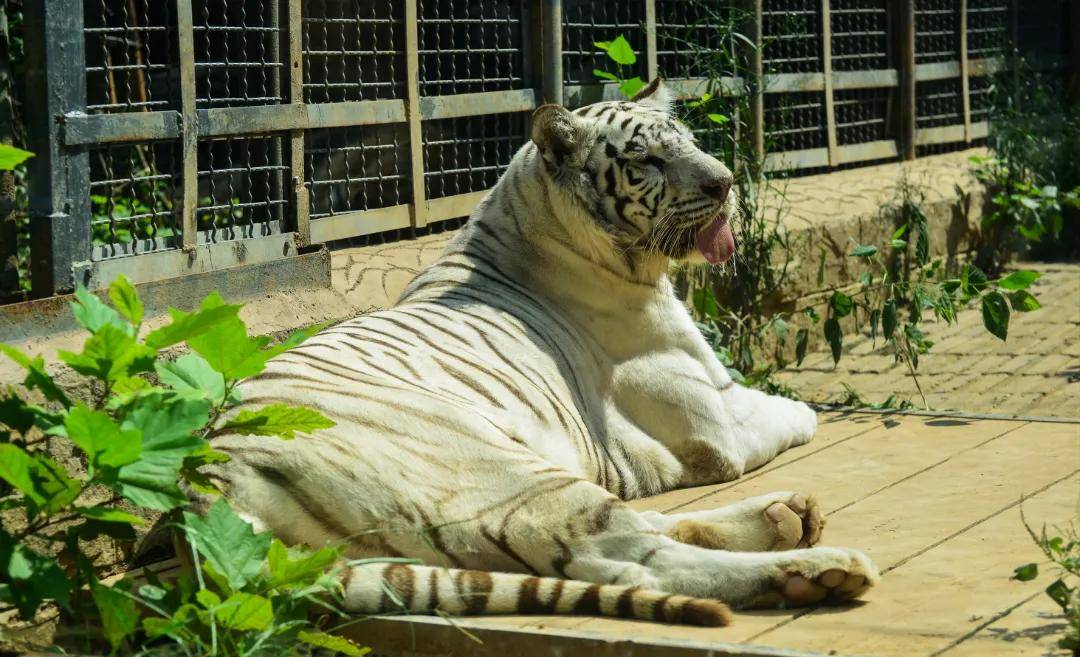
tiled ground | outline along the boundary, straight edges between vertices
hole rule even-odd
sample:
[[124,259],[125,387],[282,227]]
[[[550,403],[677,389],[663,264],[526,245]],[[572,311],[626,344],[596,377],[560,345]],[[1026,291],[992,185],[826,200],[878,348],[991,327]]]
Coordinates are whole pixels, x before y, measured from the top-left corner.
[[[1015,266],[1040,271],[1044,276],[1030,289],[1044,306],[1034,313],[1013,313],[1007,342],[1000,341],[985,330],[977,306],[961,312],[958,325],[948,327],[942,323],[927,323],[924,328],[935,344],[930,353],[920,359],[919,380],[930,408],[940,410],[1080,418],[1080,263],[1020,263]],[[801,367],[790,369],[779,376],[808,400],[823,402],[838,401],[844,394],[843,382],[851,386],[869,402],[880,402],[894,393],[921,406],[920,396],[904,365],[896,363],[879,341],[876,350],[868,336],[846,342],[844,356],[835,369],[828,351],[821,350],[808,356]]]

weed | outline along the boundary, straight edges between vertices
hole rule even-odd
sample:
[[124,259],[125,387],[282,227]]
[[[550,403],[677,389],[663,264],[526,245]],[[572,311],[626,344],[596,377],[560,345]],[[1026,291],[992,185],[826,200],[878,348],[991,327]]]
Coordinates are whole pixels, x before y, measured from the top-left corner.
[[[1080,653],[1080,586],[1069,587],[1065,579],[1075,580],[1080,574],[1080,533],[1076,521],[1070,522],[1065,528],[1055,528],[1054,536],[1049,535],[1045,524],[1037,534],[1027,522],[1021,504],[1021,519],[1031,538],[1054,567],[1056,578],[1045,590],[1046,595],[1050,598],[1062,609],[1068,624],[1063,635],[1058,642],[1059,647],[1070,650],[1075,654]],[[1032,562],[1015,568],[1013,578],[1022,582],[1034,580],[1039,574],[1039,563]]]

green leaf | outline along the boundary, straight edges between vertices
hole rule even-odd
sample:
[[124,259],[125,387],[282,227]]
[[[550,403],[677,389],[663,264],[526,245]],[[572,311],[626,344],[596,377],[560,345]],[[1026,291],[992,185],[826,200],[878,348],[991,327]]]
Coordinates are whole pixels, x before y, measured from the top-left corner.
[[241,588],[259,574],[271,542],[271,536],[266,533],[256,534],[248,523],[235,514],[224,499],[218,499],[208,510],[204,518],[189,512],[183,512],[185,530],[191,542],[212,568],[222,575],[234,590]]
[[139,429],[143,434],[142,458],[119,469],[117,487],[120,493],[137,504],[161,511],[170,510],[187,501],[177,485],[180,469],[186,457],[203,449],[208,443],[192,433],[205,427],[209,417],[209,403],[205,400],[170,396],[163,394],[154,394],[140,397],[137,406],[130,411],[120,426],[124,429]]
[[61,350],[59,354],[59,358],[81,374],[94,377],[104,381],[115,381],[135,373],[152,370],[156,351],[136,342],[127,331],[110,324],[101,327],[87,339],[82,352],[78,354]]
[[929,261],[930,246],[929,241],[928,229],[926,221],[920,221],[917,226],[917,236],[915,252],[916,254],[916,262],[921,266],[926,265]]
[[32,517],[43,511],[48,516],[70,504],[78,495],[81,490],[80,482],[69,477],[66,471],[54,461],[42,454],[30,455],[19,447],[9,443],[0,445],[0,477],[26,496],[28,513]]
[[60,416],[52,413],[39,406],[26,403],[11,386],[7,386],[4,397],[0,397],[0,422],[9,427],[19,434],[25,434],[34,426],[40,422],[47,425],[60,421]]
[[298,640],[312,646],[320,648],[349,657],[363,657],[371,652],[371,648],[358,646],[344,637],[316,631],[300,630],[297,635]]
[[882,316],[882,333],[885,340],[890,340],[893,336],[898,325],[898,320],[896,303],[893,299],[883,303]]
[[241,411],[214,433],[235,433],[247,435],[278,436],[287,439],[294,439],[296,432],[309,433],[319,429],[331,428],[336,424],[314,409],[281,403],[277,403],[252,411]]
[[1035,297],[1025,290],[1021,290],[1010,293],[1008,296],[1012,309],[1018,312],[1028,312],[1040,309],[1042,307],[1041,304]]
[[961,273],[961,288],[965,294],[972,295],[976,295],[986,288],[988,281],[987,275],[974,265],[966,265]]
[[1057,579],[1045,589],[1046,594],[1065,611],[1069,611],[1071,594],[1072,590],[1064,583],[1062,579]]
[[64,423],[67,437],[87,454],[90,474],[92,478],[96,471],[103,469],[114,469],[135,462],[141,454],[142,433],[136,429],[122,430],[108,414],[93,410],[80,403],[68,413]]
[[703,318],[715,318],[720,314],[719,305],[711,287],[707,285],[702,287],[695,289],[693,293],[693,299],[694,307],[699,316]]
[[70,401],[44,369],[44,359],[39,356],[32,359],[16,348],[0,342],[0,351],[27,371],[27,375],[23,382],[24,386],[29,389],[38,389],[50,401],[60,402],[65,407],[70,406]]
[[785,320],[778,316],[773,319],[772,324],[773,328],[778,340],[782,343],[786,340],[788,333],[789,335],[790,325]]
[[267,629],[273,620],[273,609],[270,600],[261,596],[243,592],[236,592],[215,608],[214,615],[221,625],[232,630],[243,631],[248,630],[259,631]]
[[77,322],[91,333],[95,333],[103,327],[111,325],[130,335],[132,327],[125,322],[116,311],[108,306],[96,295],[88,291],[80,283],[75,292],[75,300],[70,303],[71,310]]
[[67,608],[73,584],[53,559],[38,554],[23,544],[16,543],[12,537],[0,529],[0,573],[4,574],[5,585],[0,585],[0,599],[15,606],[23,620],[32,620],[42,601],[53,600]]
[[192,313],[188,313],[170,308],[170,314],[173,320],[170,324],[151,332],[146,338],[145,343],[152,348],[161,349],[201,335],[221,323],[236,319],[241,305],[226,305],[215,291],[203,300],[200,310]]
[[199,398],[206,398],[215,406],[223,401],[226,389],[224,376],[213,368],[206,360],[197,354],[189,353],[172,362],[157,361],[155,367],[161,381],[176,391]]
[[98,610],[102,621],[102,633],[114,650],[129,636],[134,633],[138,626],[139,616],[135,600],[116,589],[94,582],[91,586],[91,594]]
[[795,340],[796,354],[796,361],[797,365],[801,365],[805,357],[807,349],[809,331],[805,328],[801,328],[797,331]]
[[599,48],[606,51],[609,57],[614,61],[621,66],[627,66],[635,64],[638,60],[632,47],[623,35],[619,35],[613,41],[606,43],[604,48],[601,42],[594,44]]
[[825,249],[821,249],[820,252],[817,272],[816,283],[819,287],[823,285],[825,277],[825,269],[827,254]]
[[843,338],[841,328],[838,320],[834,317],[826,320],[824,324],[824,336],[829,344],[834,362],[834,364],[838,363],[842,354],[842,346]]
[[116,309],[134,325],[140,325],[143,318],[144,308],[136,290],[127,277],[121,274],[109,285],[109,296]]
[[830,306],[836,318],[842,318],[850,315],[854,306],[853,300],[848,295],[838,290],[833,293],[830,302]]
[[869,315],[869,321],[872,340],[876,343],[882,313],[880,309],[873,309]]
[[876,246],[868,245],[858,245],[849,255],[853,257],[870,257],[875,255],[879,252]]
[[18,165],[34,155],[33,153],[7,144],[0,144],[0,170],[10,171],[15,169]]
[[722,125],[728,123],[730,120],[728,116],[722,114],[716,113],[710,113],[706,115],[709,120],[717,124]]
[[269,341],[269,337],[261,336],[253,338],[248,336],[246,326],[237,317],[218,323],[201,334],[188,340],[189,346],[203,357],[214,370],[219,372],[228,380],[250,377],[260,373],[265,366],[265,362],[275,354],[262,351]]
[[307,586],[315,582],[341,556],[343,549],[339,547],[325,547],[313,552],[287,548],[281,541],[274,539],[269,548],[268,557],[269,587],[283,589]]
[[891,248],[898,250],[903,250],[907,248],[907,241],[900,239],[892,239],[890,243]]
[[135,525],[140,525],[144,523],[144,519],[121,510],[100,505],[92,507],[76,507],[74,510],[84,517],[104,522],[111,522]]
[[1002,289],[1015,291],[1024,290],[1041,277],[1041,273],[1029,270],[1018,270],[999,280],[997,285]]
[[646,82],[639,77],[635,76],[621,81],[619,85],[620,91],[626,98],[631,98],[633,97],[646,86]]
[[599,69],[594,69],[593,74],[595,77],[612,81],[617,82],[619,81],[619,78],[615,75],[609,72],[604,71]]
[[983,295],[981,301],[983,324],[989,332],[1005,342],[1007,337],[1010,314],[1009,305],[1004,296],[995,290]]

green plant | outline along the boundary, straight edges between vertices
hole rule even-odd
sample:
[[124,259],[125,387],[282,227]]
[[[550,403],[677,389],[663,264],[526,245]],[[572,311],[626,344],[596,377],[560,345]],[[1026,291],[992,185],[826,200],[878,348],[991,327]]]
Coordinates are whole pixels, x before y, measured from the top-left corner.
[[[1039,533],[1035,532],[1024,517],[1021,505],[1021,518],[1025,527],[1032,539],[1055,568],[1055,579],[1045,590],[1046,595],[1062,609],[1067,621],[1065,632],[1058,642],[1059,647],[1070,650],[1075,654],[1080,651],[1080,586],[1069,587],[1065,579],[1075,580],[1080,574],[1080,534],[1075,521],[1063,528],[1055,528],[1056,536],[1049,536],[1045,524]],[[1022,582],[1034,580],[1039,574],[1039,563],[1032,562],[1015,568],[1013,578]]]
[[[278,404],[227,415],[239,399],[238,380],[260,373],[268,359],[303,342],[315,329],[300,330],[274,346],[264,337],[251,337],[238,314],[240,306],[227,304],[214,292],[194,312],[171,311],[171,322],[143,335],[143,306],[132,284],[120,277],[107,290],[112,306],[80,287],[71,306],[75,319],[90,333],[79,352],[61,351],[58,358],[80,377],[84,399],[75,399],[48,374],[43,357],[33,357],[2,343],[0,350],[26,371],[23,386],[41,399],[34,403],[8,385],[0,400],[0,491],[3,514],[0,526],[0,612],[16,612],[25,621],[59,616],[60,646],[87,651],[109,649],[116,653],[181,652],[188,655],[278,655],[294,644],[328,648],[351,655],[363,654],[359,648],[320,631],[308,618],[308,608],[315,603],[332,613],[339,586],[333,572],[341,551],[334,546],[312,551],[287,548],[267,534],[257,534],[220,499],[203,518],[179,510],[187,501],[177,481],[207,495],[218,492],[197,468],[229,458],[212,447],[214,436],[230,430],[285,439],[334,424],[311,408]],[[130,551],[137,526],[154,513],[163,513],[191,544],[195,570],[170,583],[151,576],[140,587],[127,580],[103,582],[89,545],[103,537]],[[164,350],[185,343],[192,351],[174,360],[165,359]],[[62,462],[54,457],[60,445],[77,455]]]
[[905,180],[899,187],[900,200],[896,212],[898,226],[886,243],[879,245],[855,245],[848,256],[859,259],[862,266],[857,290],[851,293],[835,289],[828,301],[822,335],[830,348],[834,363],[839,363],[843,353],[844,327],[841,321],[850,316],[849,324],[857,333],[865,323],[874,342],[880,336],[892,351],[896,361],[904,363],[922,398],[923,405],[927,406],[917,374],[920,356],[932,349],[933,342],[926,338],[921,327],[926,312],[949,325],[955,324],[958,312],[972,304],[980,305],[984,327],[993,335],[1004,341],[1007,337],[1011,311],[1028,312],[1042,307],[1028,289],[1041,275],[1035,271],[1020,270],[993,281],[975,265],[964,265],[957,276],[948,276],[942,259],[931,260],[931,243],[921,193]]
[[623,35],[619,35],[611,41],[594,42],[594,46],[607,53],[608,58],[616,64],[616,72],[612,73],[599,69],[594,69],[593,73],[595,77],[612,81],[617,83],[620,90],[627,98],[631,98],[639,92],[646,84],[640,76],[626,77],[627,73],[625,68],[637,64],[637,54]]

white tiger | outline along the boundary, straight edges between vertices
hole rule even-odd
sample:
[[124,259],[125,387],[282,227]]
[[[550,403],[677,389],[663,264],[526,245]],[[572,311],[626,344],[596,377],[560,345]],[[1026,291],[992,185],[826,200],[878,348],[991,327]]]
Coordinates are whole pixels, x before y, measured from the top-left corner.
[[344,592],[347,610],[370,613],[405,609],[457,613],[590,613],[703,624],[724,624],[728,607],[797,605],[857,598],[879,579],[872,561],[856,550],[816,547],[824,519],[812,497],[783,491],[710,511],[676,514],[634,512],[622,501],[690,485],[729,481],[813,437],[816,417],[806,405],[735,385],[708,347],[673,291],[666,273],[672,258],[724,262],[735,250],[730,225],[735,208],[730,170],[696,147],[691,132],[671,116],[668,94],[657,79],[631,102],[604,102],[574,111],[548,104],[535,111],[531,138],[438,261],[416,278],[395,307],[338,324],[270,362],[265,373],[240,385],[245,408],[284,400],[316,407],[338,424],[293,442],[235,435],[218,439],[214,445],[234,458],[209,472],[237,509],[286,541],[314,545],[343,540],[351,557],[408,556],[432,565],[360,565],[347,570]]

